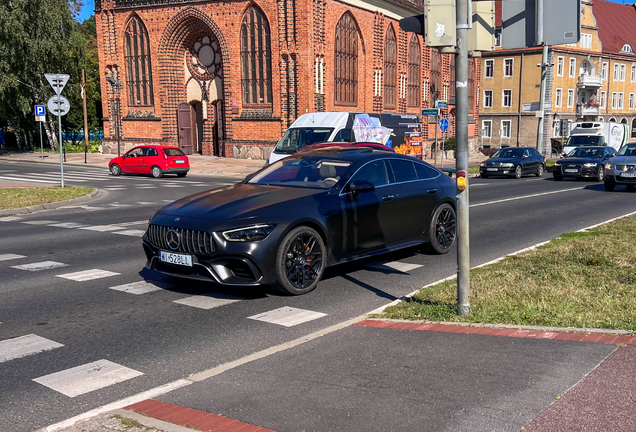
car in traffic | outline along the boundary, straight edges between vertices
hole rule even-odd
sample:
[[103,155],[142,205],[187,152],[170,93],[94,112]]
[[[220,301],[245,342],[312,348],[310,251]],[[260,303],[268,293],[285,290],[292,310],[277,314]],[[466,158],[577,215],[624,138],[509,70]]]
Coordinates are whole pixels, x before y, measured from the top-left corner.
[[606,191],[614,191],[617,185],[625,185],[628,190],[633,190],[636,186],[636,143],[628,143],[621,148],[617,154],[606,162],[605,167],[605,172],[604,187]]
[[179,148],[166,146],[148,145],[134,147],[130,150],[121,156],[112,159],[109,163],[109,169],[112,175],[117,176],[123,174],[136,174],[151,175],[156,178],[162,177],[165,174],[175,174],[179,177],[185,177],[190,169],[189,158]]
[[553,177],[555,181],[561,181],[564,177],[581,178],[593,178],[599,181],[604,181],[605,175],[605,162],[616,154],[614,147],[604,146],[579,146],[570,151],[566,158],[562,159],[556,161],[553,172]]
[[394,149],[388,146],[382,144],[371,142],[324,142],[322,143],[312,144],[302,148],[295,153],[294,154],[304,153],[318,148],[335,147],[366,147],[395,153]]
[[483,179],[492,176],[507,176],[519,179],[524,175],[530,174],[534,174],[539,177],[545,172],[545,157],[539,153],[536,149],[527,147],[509,147],[502,148],[493,154],[491,158],[487,160],[480,165],[480,175]]
[[143,247],[148,260],[147,268],[174,276],[215,282],[220,284],[250,286],[269,285],[286,294],[304,294],[316,288],[326,267],[426,243],[434,253],[442,254],[451,250],[456,238],[455,181],[432,166],[408,156],[364,147],[340,148],[328,147],[290,156],[265,167],[236,185],[195,194],[176,201],[162,208],[150,219],[148,228],[143,237]]

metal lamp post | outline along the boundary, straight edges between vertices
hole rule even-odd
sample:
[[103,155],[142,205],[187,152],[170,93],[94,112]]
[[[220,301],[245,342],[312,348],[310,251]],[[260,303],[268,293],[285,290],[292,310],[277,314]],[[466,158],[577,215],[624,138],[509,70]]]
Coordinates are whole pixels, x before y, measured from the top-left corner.
[[118,156],[121,156],[121,152],[120,121],[120,91],[123,86],[123,82],[119,81],[112,75],[111,75],[106,78],[108,82],[112,85],[115,93],[115,119],[116,123],[115,128],[116,128],[117,144]]

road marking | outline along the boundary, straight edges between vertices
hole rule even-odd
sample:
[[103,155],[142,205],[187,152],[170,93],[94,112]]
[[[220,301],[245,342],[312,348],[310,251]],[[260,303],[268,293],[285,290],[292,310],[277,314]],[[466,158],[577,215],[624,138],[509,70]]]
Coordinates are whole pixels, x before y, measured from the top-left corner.
[[142,281],[137,282],[111,287],[109,289],[115,290],[132,294],[139,295],[160,290],[163,289],[148,282]]
[[142,220],[140,221],[125,222],[121,223],[115,224],[112,225],[125,226],[123,227],[138,225],[144,225],[148,224],[148,220]]
[[142,205],[154,205],[159,203],[156,202],[137,202],[137,204]]
[[60,221],[48,220],[39,220],[37,221],[27,221],[21,222],[25,224],[36,225],[47,225],[57,223]]
[[[60,173],[58,173],[54,175],[42,173],[27,173],[23,175],[30,175],[34,176],[38,178],[49,179],[57,181],[60,181]],[[64,178],[65,176],[65,180],[76,182],[85,182],[88,180],[84,180],[83,177],[77,178],[71,174],[67,173],[65,173]]]
[[84,205],[80,205],[78,206],[65,206],[60,208],[68,209],[81,208],[88,211],[105,210],[107,209],[103,207],[93,207]]
[[79,228],[79,229],[86,230],[96,231],[100,232],[104,232],[115,231],[123,229],[123,227],[119,225],[99,225],[95,226],[91,226]]
[[175,201],[176,200],[162,200],[162,202],[171,203]]
[[88,226],[87,225],[79,223],[73,222],[68,222],[64,223],[59,223],[47,225],[49,226],[67,228],[72,229],[76,229],[84,227]]
[[117,234],[130,236],[137,237],[141,237],[145,234],[145,230],[127,230],[123,231],[119,231],[113,232],[113,234]]
[[25,178],[20,177],[0,176],[0,179],[13,180],[30,182],[45,183],[49,184],[58,182],[56,181],[41,180]]
[[367,268],[377,270],[386,270],[390,269],[405,273],[423,266],[419,264],[403,263],[404,262],[393,261],[395,262],[375,262],[362,264],[361,266]]
[[137,187],[137,189],[155,189],[158,187],[156,186],[140,186],[142,187]]
[[68,264],[51,261],[45,261],[33,263],[14,266],[11,266],[11,268],[28,271],[39,271],[69,266]]
[[106,187],[103,189],[111,191],[117,191],[126,190],[126,188],[124,187]]
[[0,261],[12,260],[15,259],[26,258],[26,256],[15,254],[5,253],[7,254],[0,254]]
[[131,204],[123,204],[115,203],[111,203],[107,205],[109,205],[113,207],[129,207],[133,205]]
[[0,341],[0,363],[50,350],[64,346],[64,345],[33,334]]
[[300,324],[326,316],[328,314],[289,307],[282,307],[277,309],[249,317],[247,318],[250,319],[257,320],[280,325],[287,327],[291,327]]
[[89,270],[71,273],[59,275],[55,276],[58,277],[63,278],[80,282],[86,281],[108,277],[113,276],[121,274],[119,273],[96,269]]
[[210,293],[206,295],[199,295],[188,297],[178,300],[172,301],[175,303],[207,310],[243,300],[242,298],[216,293]]
[[166,184],[167,185],[163,185],[163,187],[172,188],[182,188],[187,186],[182,185]]
[[10,216],[6,217],[0,217],[0,221],[4,222],[8,222],[21,220],[24,218],[13,216]]
[[97,361],[65,370],[33,379],[36,382],[69,397],[75,397],[87,393],[143,375],[143,373],[103,359]]
[[576,190],[581,190],[586,187],[578,187],[576,188],[572,188],[555,191],[539,193],[511,198],[498,200],[482,203],[472,204],[468,207],[473,207],[482,206],[499,203],[517,200],[534,197],[547,195]]

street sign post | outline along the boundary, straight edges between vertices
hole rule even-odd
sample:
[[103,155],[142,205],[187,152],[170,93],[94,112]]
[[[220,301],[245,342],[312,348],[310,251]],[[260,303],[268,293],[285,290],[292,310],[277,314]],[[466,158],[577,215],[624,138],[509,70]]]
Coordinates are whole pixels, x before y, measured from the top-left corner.
[[47,106],[50,112],[58,116],[59,136],[60,163],[61,177],[61,187],[64,188],[63,161],[63,143],[62,139],[61,116],[67,114],[71,108],[68,100],[60,95],[71,75],[63,74],[45,74],[46,78],[58,96],[54,96],[49,99]]
[[439,109],[437,108],[423,108],[422,111],[422,116],[438,116],[439,114]]
[[36,120],[39,124],[40,131],[41,151],[41,158],[44,158],[43,151],[43,145],[42,128],[42,124],[45,120],[46,107],[43,105],[35,105],[34,109]]
[[449,127],[449,123],[447,119],[444,118],[439,121],[439,126],[442,131],[443,131],[442,146],[441,164],[441,168],[443,168],[443,164],[445,151],[445,139],[446,131]]
[[435,103],[435,107],[438,108],[447,108],[447,101],[440,100],[436,100]]
[[447,119],[441,119],[439,123],[439,126],[442,131],[446,131],[448,129],[449,125],[449,123]]

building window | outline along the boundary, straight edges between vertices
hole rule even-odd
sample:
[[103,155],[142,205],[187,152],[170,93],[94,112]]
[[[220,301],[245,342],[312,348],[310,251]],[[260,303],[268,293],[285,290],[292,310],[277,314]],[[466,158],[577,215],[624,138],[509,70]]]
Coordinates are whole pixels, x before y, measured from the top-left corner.
[[511,135],[511,120],[502,120],[501,123],[501,132],[500,137],[503,139],[510,139]]
[[128,93],[128,106],[154,106],[152,81],[151,58],[148,33],[141,19],[137,16],[133,16],[126,27],[125,36],[125,49],[126,81]]
[[270,28],[265,15],[257,8],[253,6],[245,13],[241,27],[241,60],[242,72],[243,104],[247,106],[268,107],[272,105],[272,84]]
[[420,100],[420,76],[421,50],[419,40],[416,34],[413,34],[410,40],[408,58],[408,73],[407,96],[407,102],[409,107],[419,107],[420,105],[419,98]]
[[483,120],[482,123],[482,137],[487,138],[491,138],[492,136],[492,121],[490,120]]
[[601,75],[603,80],[607,80],[608,76],[608,64],[607,62],[603,62],[602,64],[602,68]]
[[618,104],[618,94],[617,92],[613,92],[612,95],[612,106],[611,104],[612,109],[616,109]]
[[613,81],[619,81],[619,64],[614,64]]
[[386,32],[384,51],[384,70],[385,74],[384,81],[384,105],[385,109],[395,109],[396,105],[397,54],[397,43],[395,33],[391,25]]
[[570,58],[569,61],[569,77],[575,77],[576,71],[576,58]]
[[493,90],[484,90],[484,108],[492,108],[493,104]]
[[620,52],[625,53],[632,53],[633,55],[633,51],[632,48],[630,44],[625,44],[622,48]]
[[556,90],[555,99],[555,107],[559,108],[562,107],[562,99],[563,95],[562,94],[563,92],[561,88],[557,88]]
[[358,58],[358,35],[355,23],[351,14],[347,12],[341,18],[336,26],[335,35],[335,65],[334,69],[335,89],[335,103],[339,105],[357,105],[358,66],[357,62]]
[[626,76],[626,66],[625,64],[621,64],[620,67],[620,80],[621,82],[625,82]]
[[562,77],[564,73],[564,57],[559,56],[557,60],[557,64],[556,75]]
[[618,109],[622,110],[624,107],[624,93],[622,92],[620,92],[618,98]]
[[592,34],[582,33],[581,34],[580,44],[581,48],[584,48],[591,49],[592,47]]
[[468,61],[468,111],[469,115],[473,115],[475,107],[475,59],[470,58]]
[[502,92],[502,107],[505,108],[510,108],[512,105],[512,89],[504,89]]
[[567,106],[568,108],[572,108],[574,107],[574,103],[575,93],[573,89],[568,89],[568,93]]
[[636,65],[632,65],[631,68],[631,82],[634,83],[636,82]]
[[430,86],[431,102],[435,103],[434,102],[441,99],[441,56],[437,50],[433,49],[431,52],[431,68],[430,73],[431,79]]
[[487,59],[489,60],[485,60],[485,65],[484,74],[485,78],[494,78],[494,59]]
[[636,95],[634,93],[630,93],[629,98],[629,108],[630,110],[634,110],[635,108],[635,99]]
[[514,59],[512,58],[508,58],[504,59],[504,72],[503,76],[506,77],[512,77],[513,75],[513,69]]
[[604,109],[606,108],[606,91],[601,91],[600,96],[600,107]]
[[497,47],[501,47],[501,28],[497,28],[495,31],[495,46]]

